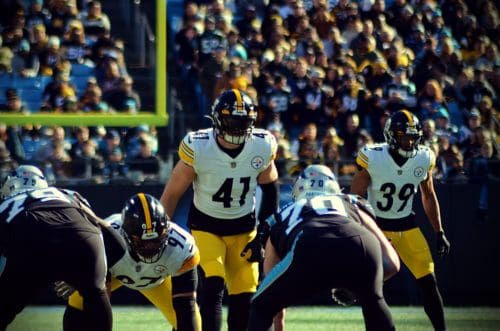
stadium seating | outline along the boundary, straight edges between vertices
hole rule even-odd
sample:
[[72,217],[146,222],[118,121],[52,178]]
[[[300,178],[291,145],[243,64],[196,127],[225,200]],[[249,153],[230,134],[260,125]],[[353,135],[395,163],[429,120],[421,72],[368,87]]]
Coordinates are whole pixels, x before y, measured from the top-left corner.
[[93,76],[95,67],[85,64],[74,63],[71,67],[71,76],[76,77],[84,77]]

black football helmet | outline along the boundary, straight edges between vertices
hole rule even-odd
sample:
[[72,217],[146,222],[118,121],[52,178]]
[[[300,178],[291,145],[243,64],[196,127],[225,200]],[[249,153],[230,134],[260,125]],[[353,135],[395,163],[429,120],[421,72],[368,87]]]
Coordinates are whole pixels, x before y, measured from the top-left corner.
[[149,194],[139,193],[129,199],[122,211],[122,232],[129,246],[132,253],[141,261],[147,263],[153,263],[159,260],[167,244],[168,234],[169,231],[168,218],[161,203],[155,198]]
[[417,117],[407,110],[402,110],[393,114],[387,121],[385,125],[384,132],[385,141],[387,142],[391,149],[397,151],[398,154],[406,158],[413,158],[417,153],[419,144],[422,138],[422,127]]
[[215,101],[212,107],[212,112],[211,116],[213,123],[215,133],[228,143],[238,145],[243,144],[250,135],[255,123],[257,115],[252,101],[249,96],[237,89],[231,89],[223,92]]

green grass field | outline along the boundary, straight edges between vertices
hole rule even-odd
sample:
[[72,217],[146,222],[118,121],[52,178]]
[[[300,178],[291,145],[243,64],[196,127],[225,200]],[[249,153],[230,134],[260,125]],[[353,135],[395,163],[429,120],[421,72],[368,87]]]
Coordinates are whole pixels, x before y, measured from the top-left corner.
[[[323,331],[327,330],[344,331],[351,331],[364,330],[364,326],[360,308],[356,307],[322,306],[323,307],[296,307],[287,309],[286,326],[286,331]],[[464,308],[446,307],[446,316],[449,331],[487,331],[500,330],[500,308],[484,307]],[[158,311],[153,308],[142,306],[114,306],[114,331],[169,331],[171,327],[165,326],[166,322]],[[62,319],[63,307],[27,307],[6,331],[55,331],[62,330]],[[397,330],[410,331],[416,331],[433,330],[421,307],[391,307]]]

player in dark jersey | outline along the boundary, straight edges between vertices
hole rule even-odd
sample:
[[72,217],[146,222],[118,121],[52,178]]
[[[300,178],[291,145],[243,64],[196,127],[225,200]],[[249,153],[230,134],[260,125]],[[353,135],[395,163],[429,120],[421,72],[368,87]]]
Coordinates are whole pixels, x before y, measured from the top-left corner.
[[107,331],[112,329],[112,318],[111,307],[105,285],[107,268],[101,232],[97,224],[98,218],[90,209],[87,202],[76,192],[49,187],[41,171],[37,167],[24,165],[17,168],[5,178],[0,188],[0,250],[6,257],[6,265],[0,277],[0,330],[4,330],[31,300],[38,290],[60,279],[74,286],[85,299],[85,306],[88,312],[92,330]]
[[395,330],[390,311],[383,296],[383,281],[396,273],[399,269],[399,260],[395,251],[375,223],[372,208],[366,200],[354,195],[341,194],[339,185],[330,169],[321,165],[311,165],[304,170],[294,185],[292,194],[294,201],[269,218],[270,236],[266,245],[264,267],[266,275],[252,301],[248,331],[267,330],[271,326],[274,315],[286,307],[294,304],[298,304],[322,291],[334,288],[346,288],[355,293],[361,305],[367,330]]

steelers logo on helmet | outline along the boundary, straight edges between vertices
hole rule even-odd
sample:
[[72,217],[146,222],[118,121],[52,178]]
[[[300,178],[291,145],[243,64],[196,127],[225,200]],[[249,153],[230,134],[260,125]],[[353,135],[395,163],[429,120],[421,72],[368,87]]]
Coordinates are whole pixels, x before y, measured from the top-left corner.
[[212,107],[212,112],[211,116],[213,123],[215,133],[225,141],[230,144],[239,145],[243,144],[251,134],[256,120],[257,115],[252,101],[249,96],[237,89],[231,89],[223,92],[214,103]]
[[122,228],[123,234],[130,248],[130,253],[141,261],[147,263],[153,263],[159,260],[167,244],[168,234],[168,226],[167,217],[161,204],[158,200],[149,194],[139,193],[128,200],[122,212],[123,223]]
[[418,145],[422,138],[422,130],[421,125],[417,117],[407,110],[402,110],[393,114],[386,122],[384,130],[384,136],[387,143],[390,147],[393,150],[403,157],[407,158],[411,158],[416,156],[418,149]]
[[331,169],[323,165],[310,165],[304,169],[298,177],[292,189],[292,196],[295,201],[306,198],[309,199],[319,195],[332,194],[336,194],[341,193],[341,189]]

